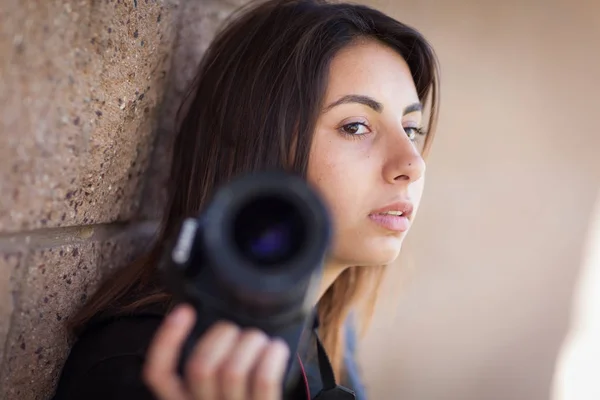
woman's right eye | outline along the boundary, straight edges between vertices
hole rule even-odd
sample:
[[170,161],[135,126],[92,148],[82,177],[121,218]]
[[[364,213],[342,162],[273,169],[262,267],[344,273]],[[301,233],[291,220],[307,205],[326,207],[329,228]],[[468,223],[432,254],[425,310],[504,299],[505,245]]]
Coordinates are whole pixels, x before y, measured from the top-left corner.
[[339,129],[343,134],[351,136],[360,136],[372,132],[369,128],[365,123],[359,122],[355,122],[351,123],[345,124]]

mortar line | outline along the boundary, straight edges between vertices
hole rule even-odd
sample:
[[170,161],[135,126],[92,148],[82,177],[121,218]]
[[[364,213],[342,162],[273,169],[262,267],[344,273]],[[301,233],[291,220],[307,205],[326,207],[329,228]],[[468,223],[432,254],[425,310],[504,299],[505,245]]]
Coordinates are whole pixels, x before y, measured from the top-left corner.
[[136,236],[151,236],[155,234],[159,225],[158,221],[148,220],[149,221],[120,222],[51,228],[45,228],[28,231],[22,231],[7,233],[0,233],[0,252],[22,251],[26,250],[49,248],[67,244],[74,244],[89,241],[101,241],[109,239],[122,234],[132,234]]

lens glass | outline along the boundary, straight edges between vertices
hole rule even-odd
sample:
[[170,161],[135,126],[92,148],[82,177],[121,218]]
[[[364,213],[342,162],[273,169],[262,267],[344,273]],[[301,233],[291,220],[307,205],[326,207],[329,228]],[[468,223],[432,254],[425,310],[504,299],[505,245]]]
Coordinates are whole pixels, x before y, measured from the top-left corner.
[[306,241],[306,226],[301,214],[296,205],[284,198],[273,195],[261,196],[252,199],[240,209],[234,220],[234,242],[242,255],[259,269],[269,269],[276,268],[282,264],[288,262],[298,255]]

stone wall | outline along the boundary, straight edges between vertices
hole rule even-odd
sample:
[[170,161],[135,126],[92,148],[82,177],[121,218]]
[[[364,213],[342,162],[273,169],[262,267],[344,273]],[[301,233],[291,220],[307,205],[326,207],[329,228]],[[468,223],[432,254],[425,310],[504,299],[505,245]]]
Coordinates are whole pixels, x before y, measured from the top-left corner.
[[164,201],[164,185],[174,114],[202,53],[223,19],[243,1],[125,0],[63,1],[3,0],[0,12],[0,229],[0,399],[46,399],[50,397],[70,345],[63,324],[93,291],[108,272],[127,263],[150,244]]

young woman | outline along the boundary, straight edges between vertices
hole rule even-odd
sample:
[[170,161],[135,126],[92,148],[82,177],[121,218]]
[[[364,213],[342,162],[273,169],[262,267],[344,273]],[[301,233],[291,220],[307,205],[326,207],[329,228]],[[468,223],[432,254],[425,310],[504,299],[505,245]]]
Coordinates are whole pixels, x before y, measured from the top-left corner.
[[[66,363],[55,399],[109,399],[214,400],[280,399],[284,369],[289,356],[284,344],[254,329],[243,330],[226,321],[216,324],[199,340],[181,379],[175,370],[179,349],[196,316],[190,306],[174,306],[157,274],[156,262],[164,248],[164,243],[184,217],[196,215],[216,189],[241,173],[277,167],[303,176],[326,201],[334,224],[333,244],[325,268],[317,308],[320,324],[317,333],[327,352],[334,374],[345,383],[354,363],[347,353],[343,326],[350,311],[362,303],[372,304],[385,266],[396,260],[419,204],[423,188],[425,167],[424,157],[432,141],[437,109],[438,70],[434,53],[427,41],[415,30],[369,7],[316,0],[271,0],[243,9],[216,38],[201,62],[176,140],[171,171],[170,202],[158,242],[150,253],[103,284],[94,297],[71,322],[79,337]],[[327,398],[327,385],[320,380],[316,360],[303,360],[305,384],[298,386],[298,399]]]

